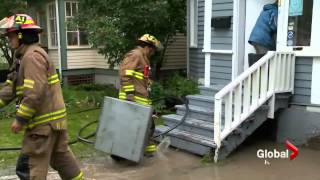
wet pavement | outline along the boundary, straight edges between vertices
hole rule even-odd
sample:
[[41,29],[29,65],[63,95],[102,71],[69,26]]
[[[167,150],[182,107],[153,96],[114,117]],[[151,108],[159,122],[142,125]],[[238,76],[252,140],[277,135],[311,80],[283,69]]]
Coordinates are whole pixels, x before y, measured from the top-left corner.
[[[243,145],[225,160],[217,164],[210,163],[208,164],[201,162],[201,157],[180,151],[172,149],[166,151],[162,151],[153,158],[147,158],[141,165],[135,165],[128,163],[115,163],[108,157],[97,157],[83,162],[83,169],[86,175],[86,179],[94,180],[252,180],[320,180],[320,151],[309,148],[299,148],[300,151],[298,156],[295,160],[283,159],[259,159],[257,156],[257,149],[276,149],[279,151],[285,149],[285,145],[264,141]],[[50,173],[49,180],[60,179],[55,173]]]

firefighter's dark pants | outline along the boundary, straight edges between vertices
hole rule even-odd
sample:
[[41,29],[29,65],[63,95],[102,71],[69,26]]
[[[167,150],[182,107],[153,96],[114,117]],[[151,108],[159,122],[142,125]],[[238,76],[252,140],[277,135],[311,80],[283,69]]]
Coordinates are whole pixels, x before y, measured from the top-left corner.
[[16,173],[21,180],[45,180],[47,176],[47,173],[49,165],[59,173],[60,177],[64,180],[83,180],[83,174],[80,169],[75,159],[73,154],[68,146],[68,134],[66,130],[54,130],[51,125],[47,124],[48,125],[41,125],[37,126],[30,130],[26,130],[24,135],[22,151],[17,163]]

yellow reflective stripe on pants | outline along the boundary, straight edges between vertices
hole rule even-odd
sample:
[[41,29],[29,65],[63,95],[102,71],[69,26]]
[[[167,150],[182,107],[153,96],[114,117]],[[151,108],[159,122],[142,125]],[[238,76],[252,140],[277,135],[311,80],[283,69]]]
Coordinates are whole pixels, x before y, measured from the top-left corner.
[[24,86],[16,86],[16,95],[22,95],[23,94]]
[[16,89],[17,91],[25,89],[24,88],[24,86],[16,86]]
[[54,80],[47,82],[51,85],[55,84],[61,81],[58,79],[56,79]]
[[84,176],[83,172],[79,172],[81,173],[77,176],[71,179],[72,180],[84,180],[84,179],[83,175]]
[[49,77],[48,76],[48,81],[50,81],[54,79],[58,78],[58,74],[55,74],[53,75]]
[[39,116],[35,117],[34,120],[37,121],[48,117],[52,117],[58,115],[59,115],[66,112],[66,109],[65,108],[54,112],[49,113]]
[[21,104],[20,103],[19,109],[23,110],[23,111],[31,113],[35,113],[35,110],[26,106],[27,105]]
[[36,121],[32,123],[27,126],[28,128],[32,128],[37,125],[50,122],[51,121],[57,120],[60,119],[65,118],[67,114],[66,113],[62,113],[64,114],[52,116],[48,118],[42,120]]
[[150,145],[146,147],[145,151],[148,152],[153,152],[157,151],[157,149],[156,145]]
[[17,111],[17,114],[27,119],[30,119],[33,115],[27,112],[25,112],[20,109]]
[[6,80],[6,82],[5,83],[9,85],[12,85],[14,83],[10,80]]
[[48,78],[48,83],[51,85],[55,84],[59,82],[60,82],[58,74],[55,74],[49,77]]

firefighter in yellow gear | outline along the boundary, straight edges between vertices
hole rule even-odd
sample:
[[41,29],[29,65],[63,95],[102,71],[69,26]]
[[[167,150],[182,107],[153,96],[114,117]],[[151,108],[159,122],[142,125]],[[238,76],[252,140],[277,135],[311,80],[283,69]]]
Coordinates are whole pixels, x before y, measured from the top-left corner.
[[[156,52],[162,50],[162,46],[160,41],[156,39],[153,35],[146,34],[138,39],[137,43],[137,47],[126,54],[120,66],[119,74],[120,78],[120,84],[119,99],[131,101],[144,105],[151,105],[152,103],[149,98],[149,94],[151,82],[149,78],[150,70],[150,59]],[[146,152],[151,153],[157,150],[155,144],[149,144],[146,148]],[[152,122],[152,126],[151,131],[149,136],[152,137],[155,127],[154,122]]]
[[25,14],[17,14],[0,21],[0,29],[4,31],[5,35],[8,37],[10,46],[15,49],[14,58],[14,62],[11,68],[5,85],[0,91],[0,109],[15,99],[17,110],[16,115],[16,119],[11,126],[12,133],[17,133],[25,129],[25,132],[22,144],[22,150],[17,162],[16,173],[20,179],[27,180],[42,180],[46,179],[49,163],[53,169],[57,170],[60,176],[64,180],[83,180],[83,174],[79,167],[73,154],[68,146],[68,138],[66,120],[66,110],[62,94],[59,77],[53,62],[49,58],[47,53],[38,45],[39,38],[38,34],[42,31],[40,27],[36,25],[32,18]]

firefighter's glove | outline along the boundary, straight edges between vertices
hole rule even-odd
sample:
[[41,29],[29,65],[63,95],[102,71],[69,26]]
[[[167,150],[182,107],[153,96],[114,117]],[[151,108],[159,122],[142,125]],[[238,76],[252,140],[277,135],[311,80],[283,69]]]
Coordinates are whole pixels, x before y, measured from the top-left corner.
[[135,101],[134,94],[127,94],[127,100],[130,101]]
[[20,121],[15,120],[14,121],[11,126],[11,130],[13,134],[14,132],[16,134],[23,130],[24,125],[19,122]]

